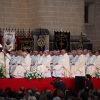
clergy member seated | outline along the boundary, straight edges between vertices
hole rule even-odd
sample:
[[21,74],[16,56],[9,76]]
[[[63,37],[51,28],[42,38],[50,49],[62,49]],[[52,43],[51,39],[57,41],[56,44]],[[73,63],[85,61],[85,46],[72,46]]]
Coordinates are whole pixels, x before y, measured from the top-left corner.
[[85,64],[90,56],[89,53],[87,49],[85,49],[84,48],[83,53],[85,57]]
[[47,77],[51,77],[51,70],[50,66],[51,60],[52,59],[50,55],[49,56],[49,51],[48,50],[44,51],[44,53],[43,61],[38,67],[37,65],[37,70],[38,70],[43,73],[44,76]]
[[10,75],[13,69],[16,65],[16,63],[18,59],[18,53],[16,51],[16,54],[14,58],[10,63],[10,71],[9,69],[10,73]]
[[31,60],[31,69],[34,68],[35,65],[38,61],[39,60],[39,56],[38,51],[34,51],[34,55],[32,55]]
[[72,50],[72,56],[73,56],[70,62],[70,66],[71,66],[77,61],[78,57],[77,52],[74,50]]
[[93,64],[96,58],[95,51],[91,51],[90,49],[89,54],[90,55],[86,63],[85,69],[87,70],[87,67]]
[[86,74],[90,74],[92,76],[90,77],[95,77],[96,72],[100,72],[100,50],[96,51],[96,58],[93,64],[92,64],[87,67]]
[[10,65],[11,63],[15,58],[16,54],[16,50],[12,49],[10,52],[11,60],[10,61]]
[[23,56],[22,52],[23,53],[20,49],[17,53],[17,57],[14,59],[14,63],[13,61],[11,67],[10,71],[10,75],[13,76],[13,74],[17,66],[22,64],[23,60],[24,60]]
[[51,63],[50,67],[51,65],[51,73],[53,73],[53,70],[54,66],[58,64],[59,60],[60,60],[62,55],[61,55],[59,50],[57,51],[55,51],[55,55],[52,60]]
[[19,65],[17,66],[16,67],[16,68],[13,74],[13,77],[17,78],[21,78],[24,77],[24,73],[27,71],[30,71],[31,60],[30,56],[27,56],[29,55],[25,52],[22,53],[22,54],[24,58],[23,62]]
[[77,60],[71,67],[71,77],[80,76],[85,76],[85,57],[82,53],[82,50],[77,49],[79,50],[77,50],[78,56],[79,56]]
[[61,53],[62,55],[60,60],[59,60],[58,64],[53,67],[53,75],[51,76],[56,77],[69,77],[70,73],[70,66],[69,57],[64,49],[61,51]]
[[[42,64],[44,56],[43,51],[40,51],[38,55],[38,59],[37,60],[33,66],[31,66],[31,71],[34,69],[36,69],[36,67]],[[35,57],[34,56],[34,59],[32,58],[34,61]]]

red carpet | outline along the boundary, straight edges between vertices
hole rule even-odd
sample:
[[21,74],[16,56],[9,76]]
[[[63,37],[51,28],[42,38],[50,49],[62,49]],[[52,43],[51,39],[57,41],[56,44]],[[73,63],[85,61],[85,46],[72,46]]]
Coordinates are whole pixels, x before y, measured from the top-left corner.
[[[15,78],[17,79],[14,78],[12,79],[0,79],[0,89],[1,87],[4,91],[6,87],[9,87],[13,90],[17,90],[18,91],[21,86],[25,87],[25,89],[30,88],[34,88],[35,87],[39,90],[37,91],[48,89],[52,89],[50,90],[54,91],[54,89],[52,85],[50,85],[50,82],[55,79],[51,78],[47,78],[42,80],[33,80],[29,81],[23,78],[24,79],[20,78],[20,79]],[[65,78],[61,79],[65,82],[66,82],[67,86],[68,89],[70,87],[73,88],[74,91],[75,89],[75,79],[73,78]],[[94,90],[96,88],[100,88],[100,79],[96,78],[95,78],[93,79],[92,80],[92,81],[94,85]]]

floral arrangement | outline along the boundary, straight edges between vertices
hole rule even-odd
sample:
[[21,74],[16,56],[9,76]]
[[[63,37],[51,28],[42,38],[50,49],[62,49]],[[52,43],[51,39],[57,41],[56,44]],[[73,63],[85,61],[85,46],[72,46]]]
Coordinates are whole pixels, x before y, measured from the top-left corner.
[[41,80],[46,77],[39,71],[34,69],[32,71],[28,71],[24,73],[25,78],[29,80],[35,79],[39,79]]
[[4,72],[5,73],[3,64],[0,63],[0,78],[5,78]]
[[96,75],[97,78],[100,78],[100,72],[97,72]]

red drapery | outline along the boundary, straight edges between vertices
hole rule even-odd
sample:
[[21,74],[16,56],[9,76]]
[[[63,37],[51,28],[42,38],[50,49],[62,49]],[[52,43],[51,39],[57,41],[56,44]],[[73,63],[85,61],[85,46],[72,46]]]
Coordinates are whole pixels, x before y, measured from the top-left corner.
[[[29,81],[23,78],[18,79],[17,77],[16,79],[14,78],[12,79],[0,79],[0,89],[1,87],[4,91],[6,87],[9,87],[13,90],[17,90],[18,91],[21,86],[25,87],[25,89],[30,88],[36,87],[38,90],[38,91],[48,89],[52,89],[50,90],[54,91],[54,89],[52,85],[50,85],[50,82],[54,80],[53,78],[48,78],[41,80],[36,80],[38,79]],[[73,78],[65,78],[61,79],[65,82],[66,82],[67,86],[67,88],[71,87],[74,91],[75,89],[75,79]],[[100,88],[100,79],[96,78],[93,78],[92,81],[94,85],[94,89],[99,88]]]
[[17,50],[21,50],[21,41],[20,43],[21,38],[34,38],[31,36],[26,36],[28,37],[24,36],[16,36],[15,39],[16,37],[15,49]]

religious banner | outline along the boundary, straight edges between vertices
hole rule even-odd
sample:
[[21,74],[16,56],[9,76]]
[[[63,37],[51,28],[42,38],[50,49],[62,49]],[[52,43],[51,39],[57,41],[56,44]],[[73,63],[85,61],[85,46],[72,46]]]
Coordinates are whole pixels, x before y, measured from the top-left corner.
[[28,49],[33,50],[34,48],[34,38],[30,37],[19,37],[20,46],[21,50],[25,50]]
[[45,49],[45,40],[41,31],[41,28],[40,31],[38,35],[37,46],[38,44],[38,50],[40,51],[44,51]]
[[64,49],[68,51],[70,50],[70,32],[63,32],[59,31],[61,32],[56,31],[58,32],[54,31],[55,38],[54,41],[54,46],[56,50],[60,50]]
[[8,49],[6,50],[11,51],[13,49],[15,49],[15,31],[5,30],[4,31],[3,44],[5,49]]

